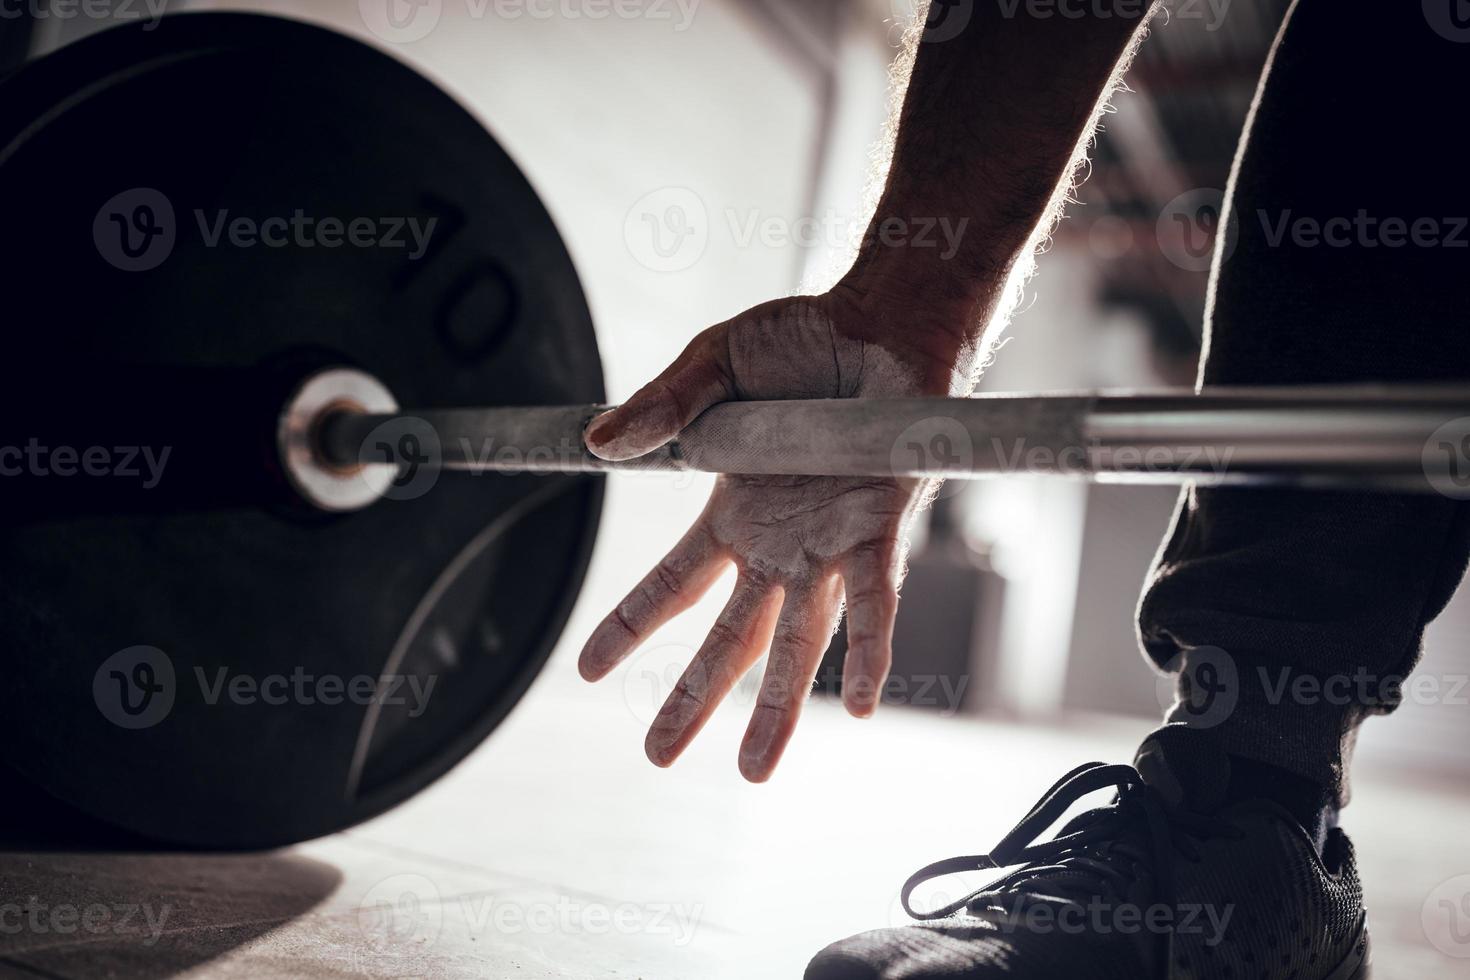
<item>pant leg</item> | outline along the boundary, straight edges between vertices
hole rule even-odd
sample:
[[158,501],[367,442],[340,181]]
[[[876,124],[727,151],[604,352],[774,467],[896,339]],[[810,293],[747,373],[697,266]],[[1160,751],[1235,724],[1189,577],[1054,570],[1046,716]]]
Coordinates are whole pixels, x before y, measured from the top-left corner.
[[[1432,28],[1420,3],[1344,4],[1330,0],[1297,0],[1282,28],[1238,152],[1227,197],[1236,245],[1215,255],[1200,382],[1205,385],[1470,380],[1470,177],[1462,156],[1469,131],[1463,107],[1470,71],[1470,43],[1455,43]],[[1402,676],[1417,662],[1424,626],[1441,611],[1462,576],[1470,549],[1470,510],[1443,496],[1244,488],[1187,489],[1153,568],[1138,610],[1142,645],[1153,662],[1197,683],[1222,684],[1220,656],[1196,648],[1219,647],[1238,690],[1224,693],[1234,706],[1213,715],[1174,708],[1171,721],[1198,717],[1231,754],[1277,765],[1313,780],[1347,802],[1346,768],[1356,727],[1368,713],[1392,709],[1393,691],[1374,681]],[[1387,219],[1432,220],[1416,241],[1402,241]],[[1306,219],[1325,224],[1339,218],[1330,239],[1314,240]],[[1314,697],[1311,684],[1344,678]],[[1193,676],[1191,670],[1208,661],[1213,674]]]

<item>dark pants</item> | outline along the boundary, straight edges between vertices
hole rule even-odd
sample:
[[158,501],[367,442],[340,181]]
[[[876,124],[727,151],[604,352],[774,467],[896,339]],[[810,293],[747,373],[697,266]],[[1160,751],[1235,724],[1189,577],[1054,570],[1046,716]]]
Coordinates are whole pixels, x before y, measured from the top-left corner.
[[[1239,149],[1226,201],[1239,233],[1232,255],[1216,250],[1200,383],[1208,385],[1457,380],[1470,378],[1470,170],[1466,157],[1470,43],[1456,43],[1435,30],[1419,2],[1348,4],[1335,0],[1299,0],[1282,29]],[[1443,608],[1461,579],[1470,549],[1470,505],[1437,495],[1251,489],[1184,490],[1172,529],[1160,549],[1138,612],[1143,647],[1156,664],[1180,672],[1186,705],[1176,705],[1170,721],[1196,720],[1232,754],[1284,768],[1318,783],[1346,803],[1346,768],[1356,727],[1368,714],[1393,708],[1392,679],[1408,673],[1419,656],[1423,629]],[[1330,239],[1315,240],[1304,220],[1338,220]],[[1383,221],[1390,218],[1421,224],[1417,243]],[[1216,695],[1232,702],[1223,710],[1208,710]]]

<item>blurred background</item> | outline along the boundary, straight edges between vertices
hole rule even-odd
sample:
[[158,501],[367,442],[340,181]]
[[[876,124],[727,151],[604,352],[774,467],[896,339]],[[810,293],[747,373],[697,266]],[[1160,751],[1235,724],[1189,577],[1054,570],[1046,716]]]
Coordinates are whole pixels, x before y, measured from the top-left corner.
[[[698,330],[762,301],[831,283],[865,224],[864,207],[889,110],[889,67],[916,0],[314,0],[308,2],[167,2],[166,10],[257,9],[324,23],[408,61],[454,93],[481,118],[528,174],[569,243],[597,324],[611,400],[622,400],[666,365]],[[1019,723],[1025,732],[1068,731],[1124,752],[1172,698],[1136,650],[1132,616],[1143,577],[1172,513],[1175,491],[1014,477],[950,487],[918,534],[902,610],[890,699],[965,733],[970,721]],[[1288,0],[1220,0],[1180,5],[1145,45],[1091,155],[1091,172],[1045,249],[982,389],[988,392],[1191,385],[1195,374],[1216,208],[1262,64]],[[561,697],[590,713],[610,698],[631,711],[611,766],[644,781],[640,733],[700,641],[728,591],[723,588],[668,628],[603,688],[586,689],[575,679],[574,656],[594,624],[682,533],[705,503],[707,478],[627,475],[613,479],[593,569],[559,651],[517,717]],[[1460,788],[1470,771],[1470,689],[1407,705],[1390,721],[1367,722],[1358,767]],[[1423,671],[1444,680],[1445,692],[1470,674],[1470,597],[1463,591],[1430,631]],[[53,12],[33,19],[30,49],[43,52],[106,24],[104,20]],[[789,751],[798,772],[869,737],[802,738]],[[706,734],[689,755],[733,772],[735,740]],[[720,712],[736,735],[753,696],[753,679]],[[835,688],[838,662],[830,658],[818,686]],[[112,6],[134,17],[148,5],[124,0]],[[996,819],[1019,816],[1028,792]]]
[[[772,297],[825,287],[840,273],[866,223],[865,207],[889,114],[889,67],[917,0],[316,0],[311,3],[116,0],[114,17],[128,20],[153,10],[256,9],[326,23],[408,61],[459,96],[488,126],[529,175],[570,245],[598,328],[611,400],[622,400],[666,365],[698,330]],[[1091,154],[1091,171],[1045,249],[981,390],[1024,391],[1193,384],[1216,210],[1259,73],[1288,0],[1179,3],[1144,46]],[[1174,490],[1014,478],[949,487],[939,505],[940,534],[918,532],[888,697],[947,714],[977,713],[1047,722],[1100,713],[1152,719],[1170,699],[1137,652],[1132,618],[1141,583],[1173,509]],[[708,492],[708,479],[627,476],[613,480],[596,563],[557,660],[574,657],[577,642],[694,519]],[[1361,755],[1440,774],[1470,775],[1470,691],[1459,698],[1406,704],[1390,723],[1368,722]],[[669,629],[646,652],[651,701],[670,686],[725,598],[719,591]],[[1470,676],[1470,602],[1461,597],[1431,629],[1423,670],[1445,678]],[[47,50],[107,23],[63,2],[34,20],[33,48]],[[841,659],[829,657],[818,683],[834,688]]]
[[[698,330],[769,298],[827,286],[841,273],[863,228],[890,106],[889,66],[919,0],[324,0],[307,3],[187,0],[90,0],[85,8],[125,22],[160,10],[255,9],[321,22],[380,46],[441,82],[482,119],[525,170],[570,244],[598,328],[611,400],[624,399],[669,362]],[[1048,244],[981,391],[1027,391],[1192,384],[1197,363],[1214,219],[1262,63],[1289,0],[1190,0],[1157,24],[1105,120],[1086,178]],[[1154,717],[1161,704],[1155,677],[1137,653],[1132,616],[1143,577],[1170,517],[1176,493],[1168,488],[1114,487],[1014,477],[948,488],[937,509],[943,530],[930,545],[919,527],[889,697],[946,710],[1045,720],[1080,712]],[[632,476],[614,479],[598,557],[568,637],[582,636],[694,518],[708,492],[709,480]],[[1368,723],[1361,753],[1435,773],[1470,775],[1470,692],[1459,698],[1404,705],[1391,724]],[[1448,679],[1470,675],[1470,600],[1460,597],[1430,631],[1423,671]],[[108,24],[77,3],[31,1],[31,48],[39,54]],[[665,633],[671,659],[693,650],[724,598],[717,594]],[[840,639],[818,682],[835,689]],[[4,8],[17,28],[24,4]],[[7,45],[18,48],[21,31],[6,30]]]

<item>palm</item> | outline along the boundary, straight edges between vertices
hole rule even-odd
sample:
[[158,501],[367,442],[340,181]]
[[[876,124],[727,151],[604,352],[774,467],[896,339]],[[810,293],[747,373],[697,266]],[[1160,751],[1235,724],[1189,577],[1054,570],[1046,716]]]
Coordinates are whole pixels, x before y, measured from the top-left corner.
[[[847,601],[849,621],[843,698],[854,715],[870,714],[888,671],[905,530],[922,493],[919,481],[876,478],[721,476],[696,525],[595,630],[582,654],[581,670],[590,680],[602,676],[672,617],[693,605],[732,563],[739,573],[733,594],[649,730],[646,746],[651,761],[668,766],[697,734],[717,706],[769,647],[770,655],[760,693],[740,753],[740,770],[753,782],[768,778],[792,733],[816,671]],[[810,298],[768,304],[702,334],[673,368],[614,414],[634,412],[624,428],[648,439],[638,423],[670,415],[671,407],[727,400],[910,394],[891,356],[847,335],[826,306]],[[614,446],[613,452],[627,455],[646,448]]]

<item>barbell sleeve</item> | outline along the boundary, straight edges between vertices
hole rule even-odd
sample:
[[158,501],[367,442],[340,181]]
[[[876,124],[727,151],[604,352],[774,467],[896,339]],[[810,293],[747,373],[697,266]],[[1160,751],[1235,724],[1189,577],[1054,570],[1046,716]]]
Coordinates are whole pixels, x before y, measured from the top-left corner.
[[[1470,437],[1470,386],[1289,387],[990,395],[967,398],[857,399],[728,402],[710,408],[665,447],[640,458],[613,463],[591,455],[582,441],[586,424],[605,408],[594,406],[457,408],[381,413],[339,411],[322,421],[318,447],[327,463],[337,466],[400,462],[406,454],[422,465],[475,472],[689,471],[753,475],[906,476],[974,477],[1010,473],[1061,474],[1113,482],[1342,483],[1416,488],[1427,485],[1425,466],[1462,448],[1433,446],[1432,440],[1463,421]],[[416,433],[407,447],[402,436]]]

